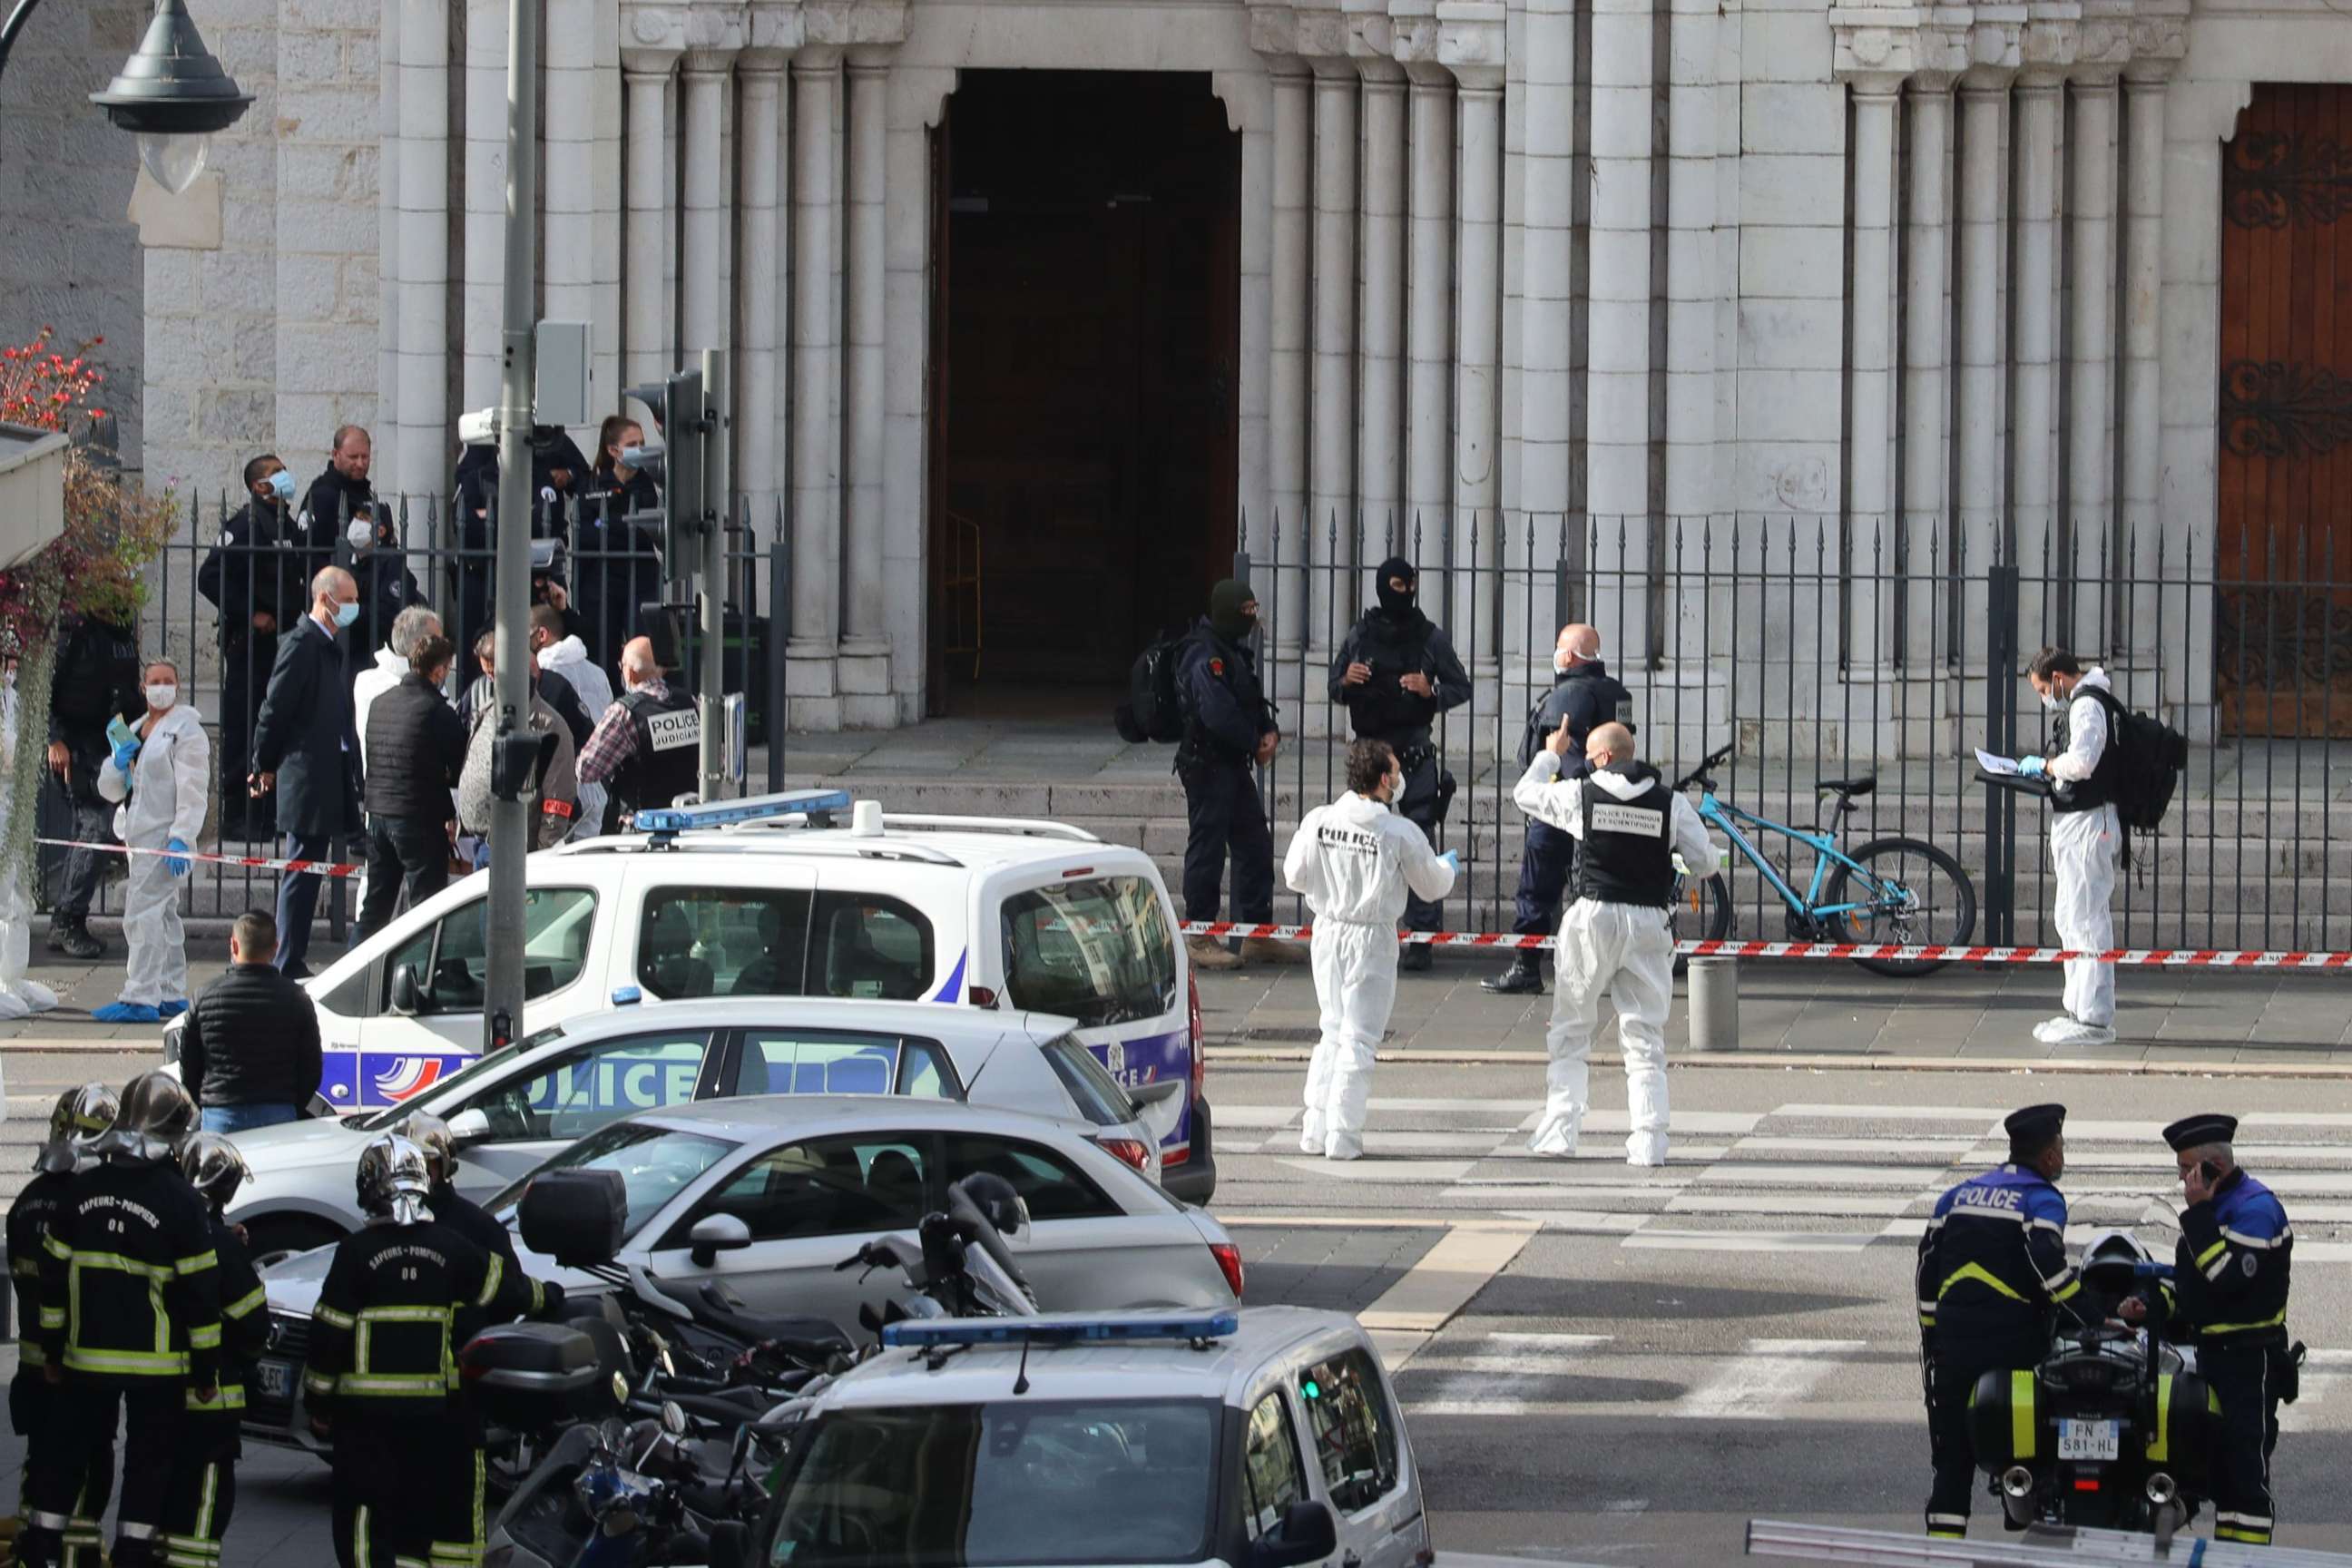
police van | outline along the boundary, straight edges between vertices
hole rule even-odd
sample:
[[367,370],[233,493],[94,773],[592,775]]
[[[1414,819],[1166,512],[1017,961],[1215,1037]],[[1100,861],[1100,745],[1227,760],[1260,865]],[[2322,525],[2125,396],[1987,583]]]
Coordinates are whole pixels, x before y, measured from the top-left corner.
[[[638,814],[639,831],[567,844],[527,858],[525,1006],[518,1038],[617,1004],[769,994],[924,1002],[1068,1016],[1097,1058],[1129,1089],[1181,1079],[1181,1110],[1161,1144],[1162,1184],[1177,1197],[1205,1203],[1215,1183],[1197,994],[1170,896],[1148,857],[1065,825],[1038,820],[891,815],[840,792],[803,791]],[[477,873],[409,910],[306,983],[318,1010],[326,1059],[321,1093],[339,1113],[381,1108],[420,1093],[473,1059],[482,1040],[489,880]],[[651,1077],[618,1075],[614,1092],[650,1091]],[[166,1030],[166,1056],[176,1060],[177,1021]]]

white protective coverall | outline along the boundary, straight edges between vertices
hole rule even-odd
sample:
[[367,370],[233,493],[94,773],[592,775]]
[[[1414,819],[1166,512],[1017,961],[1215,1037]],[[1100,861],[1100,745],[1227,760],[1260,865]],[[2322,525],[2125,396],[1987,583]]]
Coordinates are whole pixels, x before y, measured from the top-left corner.
[[[12,869],[0,869],[0,1023],[56,1008],[58,999],[52,989],[27,977],[33,905],[19,874]],[[14,757],[17,720],[16,673],[12,668],[0,682],[0,757]],[[9,805],[5,791],[0,791],[0,842],[5,842]]]
[[1302,1151],[1344,1160],[1360,1155],[1372,1069],[1395,996],[1399,952],[1397,927],[1410,892],[1433,902],[1446,897],[1455,880],[1454,867],[1438,857],[1419,827],[1381,802],[1351,792],[1307,815],[1292,837],[1283,868],[1287,886],[1306,899],[1313,912],[1310,954],[1321,1027],[1306,1083]]
[[[109,755],[96,784],[102,798],[119,803],[113,830],[125,846],[162,850],[174,838],[194,848],[207,814],[211,749],[198,710],[179,702],[153,721],[126,778]],[[124,982],[119,1001],[154,1007],[166,1001],[187,1001],[187,963],[178,895],[180,885],[163,855],[131,855],[122,925],[128,952]]]
[[[2114,946],[2111,905],[2121,844],[2120,820],[2111,803],[2086,812],[2053,813],[2051,839],[2055,884],[2054,926],[2063,946],[2079,951],[2104,951]],[[2088,779],[2106,750],[2109,728],[2105,709],[2085,692],[2091,689],[2112,691],[2105,669],[2094,666],[2081,677],[2066,711],[2068,750],[2047,760],[2047,774],[2055,781],[2075,783]],[[2084,959],[2064,963],[2063,1011],[2077,1023],[2096,1029],[2111,1029],[2115,1014],[2115,966]]]
[[[1664,909],[1577,898],[1564,914],[1557,938],[1554,1011],[1548,1033],[1547,1104],[1529,1148],[1538,1154],[1572,1155],[1590,1100],[1587,1059],[1604,990],[1616,1010],[1627,1079],[1631,1131],[1627,1142],[1628,1163],[1645,1166],[1664,1163],[1669,1116],[1664,1027],[1673,995],[1673,940]],[[1514,801],[1526,814],[1583,840],[1585,788],[1595,788],[1628,801],[1644,794],[1651,781],[1606,771],[1562,782],[1559,756],[1541,749],[1514,791]],[[1669,847],[1690,866],[1713,866],[1717,856],[1696,808],[1677,794],[1670,809]]]
[[[590,660],[583,642],[577,636],[569,636],[538,651],[535,657],[541,670],[560,673],[572,687],[587,714],[599,721],[614,700],[609,679],[602,668]],[[606,784],[581,780],[578,785],[578,812],[567,841],[593,837],[601,834],[608,798]]]

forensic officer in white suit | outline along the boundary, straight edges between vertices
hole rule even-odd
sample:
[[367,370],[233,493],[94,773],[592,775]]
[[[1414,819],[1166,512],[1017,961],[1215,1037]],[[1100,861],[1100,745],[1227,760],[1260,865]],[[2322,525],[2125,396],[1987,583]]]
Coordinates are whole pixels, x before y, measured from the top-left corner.
[[1529,1146],[1537,1154],[1571,1156],[1589,1100],[1587,1058],[1604,990],[1615,1007],[1625,1061],[1631,1124],[1626,1160],[1637,1166],[1663,1165],[1667,1152],[1668,1105],[1664,1025],[1672,998],[1673,941],[1666,915],[1676,884],[1675,855],[1693,867],[1712,866],[1715,853],[1696,809],[1653,768],[1635,760],[1633,735],[1623,724],[1605,723],[1590,731],[1584,747],[1591,773],[1562,782],[1559,773],[1572,740],[1565,722],[1535,757],[1513,795],[1521,811],[1577,838],[1575,898],[1557,934],[1555,1006],[1548,1036],[1548,1094],[1545,1112]]
[[1284,867],[1286,881],[1312,909],[1311,962],[1320,1016],[1320,1033],[1307,1079],[1301,1150],[1339,1161],[1360,1157],[1375,1054],[1394,1001],[1400,949],[1396,928],[1411,894],[1432,903],[1447,896],[1456,878],[1459,856],[1435,854],[1421,828],[1391,809],[1405,786],[1397,758],[1386,742],[1360,739],[1350,744],[1346,762],[1348,794],[1307,814],[1291,838]]
[[179,905],[179,880],[190,872],[188,855],[208,816],[211,746],[199,710],[178,700],[178,671],[170,660],[157,659],[145,668],[143,688],[149,711],[135,724],[121,724],[109,734],[111,750],[95,782],[100,797],[118,804],[113,831],[128,847],[169,852],[131,855],[122,922],[128,953],[123,985],[118,1001],[92,1012],[102,1022],[152,1023],[187,1009],[187,961]]

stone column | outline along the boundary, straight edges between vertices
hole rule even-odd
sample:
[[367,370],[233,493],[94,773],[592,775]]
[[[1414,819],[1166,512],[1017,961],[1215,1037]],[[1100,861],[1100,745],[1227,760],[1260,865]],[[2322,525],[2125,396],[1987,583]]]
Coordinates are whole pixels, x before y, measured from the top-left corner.
[[[1962,147],[1959,172],[1959,225],[1958,327],[1954,346],[1958,403],[1952,448],[1960,521],[1953,555],[1969,580],[1979,583],[2000,554],[2003,502],[2003,327],[2000,310],[2006,245],[2003,132],[2008,106],[2008,73],[1972,71],[1961,86]],[[1987,611],[1982,587],[1970,587],[1961,620],[1964,655],[1980,654]]]
[[[671,300],[665,283],[665,258],[670,216],[666,194],[667,123],[666,102],[668,75],[683,53],[682,42],[677,47],[637,45],[623,50],[626,112],[625,198],[625,256],[623,297],[625,312],[624,351],[626,378],[634,385],[658,380],[671,370]],[[641,14],[635,25],[660,37],[660,19]]]
[[1362,566],[1375,565],[1391,552],[1410,554],[1412,529],[1402,494],[1404,391],[1404,331],[1407,151],[1406,91],[1403,72],[1391,52],[1385,12],[1368,18],[1353,17],[1356,65],[1362,79],[1362,212],[1358,265],[1361,279],[1360,425],[1356,489],[1362,523]]
[[1297,569],[1307,544],[1308,398],[1312,260],[1311,197],[1314,132],[1312,78],[1297,56],[1288,8],[1269,6],[1253,12],[1254,45],[1267,56],[1272,85],[1272,120],[1267,382],[1267,471],[1274,552],[1282,567],[1255,586],[1272,608],[1270,631],[1280,656],[1271,661],[1277,668],[1295,659],[1306,634],[1305,575]]
[[1892,603],[1877,575],[1889,568],[1893,511],[1895,315],[1894,236],[1895,207],[1895,133],[1901,79],[1887,74],[1852,79],[1852,195],[1847,507],[1853,577],[1847,625],[1854,668],[1882,665],[1893,654]]
[[[885,229],[886,319],[884,517],[894,705],[898,723],[912,722],[923,714],[929,672],[926,635],[933,561],[928,512],[929,405],[928,377],[931,327],[932,238],[931,135],[957,79],[954,69],[898,65],[888,73]],[[846,703],[853,722],[868,698]]]
[[2015,240],[2011,271],[2014,331],[2011,370],[2012,395],[2011,559],[2024,575],[2020,596],[2020,647],[2041,640],[2046,625],[2042,578],[2063,578],[2067,564],[2053,538],[2059,457],[2056,447],[2058,225],[2060,211],[2059,151],[2063,77],[2052,69],[2029,68],[2018,79],[2015,93]]
[[1520,262],[1517,499],[1534,525],[1546,531],[1565,526],[1571,503],[1571,319],[1577,166],[1575,139],[1576,0],[1528,0],[1524,24],[1526,84],[1523,213]]
[[1450,499],[1449,456],[1452,429],[1453,199],[1454,105],[1451,76],[1433,60],[1435,31],[1432,26],[1428,50],[1410,64],[1411,173],[1407,342],[1408,363],[1405,492],[1411,515],[1416,523],[1416,563],[1425,568],[1444,565],[1441,551]]
[[440,495],[448,482],[447,358],[451,341],[447,316],[448,110],[446,85],[449,49],[447,7],[429,0],[401,0],[399,97],[401,140],[394,243],[397,250],[394,446],[395,465],[385,488],[416,495]]
[[2077,76],[2073,83],[2074,120],[2069,140],[2071,228],[2066,428],[2068,513],[2063,560],[2076,583],[2067,636],[2074,646],[2104,648],[2109,596],[2105,584],[2118,574],[2120,531],[2114,527],[2113,502],[2115,451],[2113,430],[2116,307],[2116,197],[2118,78],[2111,68]]
[[1907,669],[1927,670],[1937,646],[1935,607],[1941,598],[1933,571],[1949,564],[1951,540],[1942,535],[1949,497],[1947,442],[1951,403],[1948,369],[1949,310],[1948,215],[1950,207],[1953,101],[1950,77],[1914,77],[1909,89],[1910,118],[1905,180],[1908,204],[1905,253],[1903,496],[1904,516],[1899,542],[1885,552],[1888,563],[1901,563],[1906,588],[1903,656]]
[[[1227,124],[1242,137],[1239,256],[1237,408],[1236,541],[1258,561],[1268,560],[1274,539],[1269,445],[1269,381],[1273,253],[1274,127],[1272,79],[1262,71],[1217,72],[1212,82],[1227,112]],[[1261,590],[1269,596],[1276,590],[1269,578]]]
[[[1657,637],[1663,657],[1693,663],[1716,647],[1705,620],[1712,597],[1693,577],[1707,566],[1708,517],[1722,505],[1717,398],[1718,272],[1717,266],[1716,33],[1724,23],[1717,0],[1671,0],[1667,142],[1658,154],[1666,158],[1666,274],[1663,515],[1666,528],[1655,555],[1668,571],[1682,574],[1682,586],[1664,602],[1665,621]],[[1704,701],[1693,721],[1704,723]]]
[[754,47],[740,56],[741,184],[738,213],[742,340],[736,380],[736,405],[741,412],[732,430],[737,489],[745,496],[751,535],[763,547],[770,541],[784,473],[778,437],[780,320],[785,243],[779,205],[781,168],[785,149],[782,117],[787,55],[780,49]]
[[698,47],[686,55],[682,72],[683,187],[683,234],[680,269],[682,355],[726,346],[726,331],[721,318],[730,312],[722,285],[728,210],[722,179],[726,166],[722,145],[723,104],[732,78],[733,54]]
[[[549,0],[544,35],[545,120],[543,136],[543,315],[548,319],[594,323],[597,320],[594,233],[600,204],[594,176],[597,7],[591,0]],[[593,446],[593,427],[573,433],[585,451]]]
[[459,338],[462,407],[472,410],[490,406],[498,401],[503,274],[506,25],[503,6],[494,0],[468,0],[464,81],[466,94],[462,310]]
[[837,254],[835,99],[839,90],[840,48],[804,47],[793,61],[793,626],[789,650],[793,713],[807,728],[837,729],[840,709],[835,682],[835,655],[840,629],[840,444],[836,411],[840,356],[835,289]]
[[1652,556],[1651,375],[1653,298],[1651,268],[1654,43],[1648,0],[1595,0],[1591,21],[1591,141],[1587,421],[1587,499],[1595,538],[1596,596],[1622,608],[1626,624],[1607,630],[1622,674],[1646,666],[1653,649],[1646,585]]
[[[1455,307],[1455,431],[1454,453],[1454,563],[1492,570],[1496,561],[1494,514],[1499,502],[1497,370],[1500,346],[1503,91],[1506,60],[1506,7],[1490,0],[1439,0],[1439,58],[1458,83],[1458,238]],[[1494,606],[1476,598],[1478,578],[1466,570],[1451,574],[1448,612],[1457,652],[1472,664],[1496,657]]]
[[884,414],[885,259],[887,52],[854,49],[847,63],[847,186],[843,267],[846,341],[844,449],[848,473],[841,538],[848,556],[842,675],[843,693],[886,699],[890,689],[883,548],[887,524],[882,510]]
[[1359,518],[1354,484],[1357,202],[1359,80],[1353,65],[1344,58],[1322,57],[1315,60],[1314,241],[1310,537],[1317,570],[1309,574],[1306,634],[1310,665],[1320,661],[1314,651],[1333,647],[1352,619],[1357,595],[1352,579]]
[[2123,237],[2122,405],[2120,425],[2124,577],[2132,584],[2128,617],[2132,668],[2152,669],[2162,634],[2163,609],[2156,584],[2163,557],[2159,510],[2163,466],[2159,377],[2165,162],[2165,99],[2171,61],[2136,63],[2125,79],[2125,231]]

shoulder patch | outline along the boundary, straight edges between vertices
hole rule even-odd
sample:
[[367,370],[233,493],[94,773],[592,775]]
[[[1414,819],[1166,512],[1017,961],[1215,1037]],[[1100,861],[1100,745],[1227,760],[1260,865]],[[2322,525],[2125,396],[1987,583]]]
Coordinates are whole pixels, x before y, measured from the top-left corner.
[[2251,1278],[2257,1272],[2258,1261],[2256,1254],[2251,1251],[2247,1251],[2241,1254],[2241,1270],[2246,1277]]
[[1210,673],[1213,676],[1221,678],[1224,672],[1224,664],[1221,658],[1213,658],[1209,663]]

